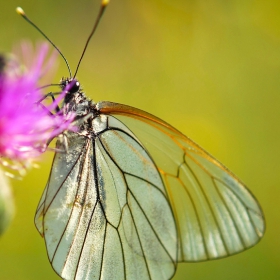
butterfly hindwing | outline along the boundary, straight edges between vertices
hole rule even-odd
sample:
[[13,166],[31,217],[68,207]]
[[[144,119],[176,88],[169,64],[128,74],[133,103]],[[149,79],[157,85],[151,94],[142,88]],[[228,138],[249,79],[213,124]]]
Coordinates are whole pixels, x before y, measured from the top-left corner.
[[200,261],[225,257],[237,253],[253,246],[261,239],[265,230],[265,223],[263,214],[258,202],[242,182],[225,167],[196,144],[177,130],[158,118],[141,110],[128,106],[104,101],[97,104],[96,108],[102,113],[114,116],[124,123],[146,147],[155,163],[162,177],[175,218],[179,237],[179,244],[178,261]]

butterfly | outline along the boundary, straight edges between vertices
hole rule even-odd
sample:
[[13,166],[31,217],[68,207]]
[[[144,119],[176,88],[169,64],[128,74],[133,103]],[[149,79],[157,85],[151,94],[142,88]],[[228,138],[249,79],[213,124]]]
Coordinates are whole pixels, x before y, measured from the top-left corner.
[[241,181],[223,165],[191,140],[169,124],[147,112],[126,105],[105,101],[95,103],[86,97],[80,86],[75,76],[63,79],[60,84],[63,90],[68,89],[61,110],[64,115],[75,113],[78,131],[74,132],[68,131],[64,133],[63,141],[59,138],[56,145],[57,150],[62,150],[67,147],[66,151],[55,154],[50,175],[37,209],[35,217],[35,225],[45,241],[49,260],[56,273],[64,279],[170,279],[174,276],[178,262],[198,262],[226,257],[243,251],[255,245],[263,236],[265,229],[264,215],[259,204],[253,195]]

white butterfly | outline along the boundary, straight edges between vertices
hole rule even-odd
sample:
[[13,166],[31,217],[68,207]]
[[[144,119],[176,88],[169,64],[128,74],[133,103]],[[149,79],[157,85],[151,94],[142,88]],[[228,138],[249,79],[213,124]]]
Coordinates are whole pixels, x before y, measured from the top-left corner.
[[[196,144],[173,127],[149,113],[124,105],[108,102],[94,103],[83,94],[75,77],[89,41],[109,1],[102,0],[100,11],[77,67],[73,78],[62,80],[61,86],[64,90],[70,85],[62,109],[63,114],[75,113],[79,128],[78,132],[67,132],[67,153],[56,153],[48,182],[38,206],[35,218],[36,227],[45,240],[49,259],[55,271],[64,279],[84,280],[88,279],[147,280],[164,280],[173,278],[178,262],[197,262],[229,256],[250,248],[260,240],[265,230],[264,216],[258,202],[241,181],[225,167]],[[22,9],[18,7],[17,12],[35,27],[58,51],[64,59],[72,77],[68,62],[59,50],[40,29],[29,20]],[[64,148],[65,144],[58,140],[57,149]]]
[[[178,262],[194,262],[215,259],[232,255],[247,249],[256,244],[264,234],[265,228],[264,216],[258,202],[242,182],[225,167],[196,144],[173,127],[151,114],[129,106],[104,101],[94,104],[79,90],[68,94],[63,107],[65,115],[74,110],[80,118],[87,116],[86,120],[81,122],[79,133],[69,132],[67,136],[68,142],[68,153],[56,153],[48,182],[38,206],[35,219],[36,227],[45,240],[49,259],[55,271],[64,279],[153,279],[172,279]],[[56,147],[61,148],[59,140]]]

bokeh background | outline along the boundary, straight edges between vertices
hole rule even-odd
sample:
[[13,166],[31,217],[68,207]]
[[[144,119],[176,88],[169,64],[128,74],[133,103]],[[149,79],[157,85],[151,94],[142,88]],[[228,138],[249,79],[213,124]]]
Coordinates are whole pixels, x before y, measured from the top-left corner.
[[[87,94],[96,101],[107,100],[123,103],[143,109],[165,120],[193,139],[227,166],[246,183],[262,205],[267,220],[267,231],[262,241],[255,247],[241,254],[223,260],[191,264],[179,264],[175,279],[255,279],[280,279],[280,90],[280,1],[229,0],[225,1],[217,0],[204,1],[200,0],[112,0],[83,60],[78,76]],[[0,1],[0,51],[10,51],[21,39],[42,40],[42,36],[15,13],[15,6],[22,6],[26,12],[57,45],[68,59],[73,72],[97,13],[100,0],[49,0],[45,1],[29,0]],[[12,180],[16,211],[16,215],[10,227],[0,239],[0,280],[40,279],[45,280],[60,279],[53,271],[48,261],[43,240],[37,232],[33,223],[34,213],[49,174],[53,154],[49,151],[41,160],[39,169],[34,169],[21,181]],[[54,82],[68,74],[62,60]]]

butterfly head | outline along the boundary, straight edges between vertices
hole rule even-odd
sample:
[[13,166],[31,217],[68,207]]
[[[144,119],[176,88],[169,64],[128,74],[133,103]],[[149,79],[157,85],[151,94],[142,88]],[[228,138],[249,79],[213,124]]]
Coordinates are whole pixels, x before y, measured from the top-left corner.
[[82,89],[78,80],[74,78],[62,78],[60,82],[60,86],[63,92],[64,90],[66,94],[64,98],[63,108],[62,109],[64,114],[66,115],[70,113],[71,112],[75,112],[77,118],[82,117],[86,115],[90,112],[90,105],[91,101],[87,98],[82,90]]
[[60,82],[60,85],[63,91],[66,90],[67,90],[67,94],[73,94],[79,91],[80,89],[80,84],[78,80],[74,78],[62,78]]

